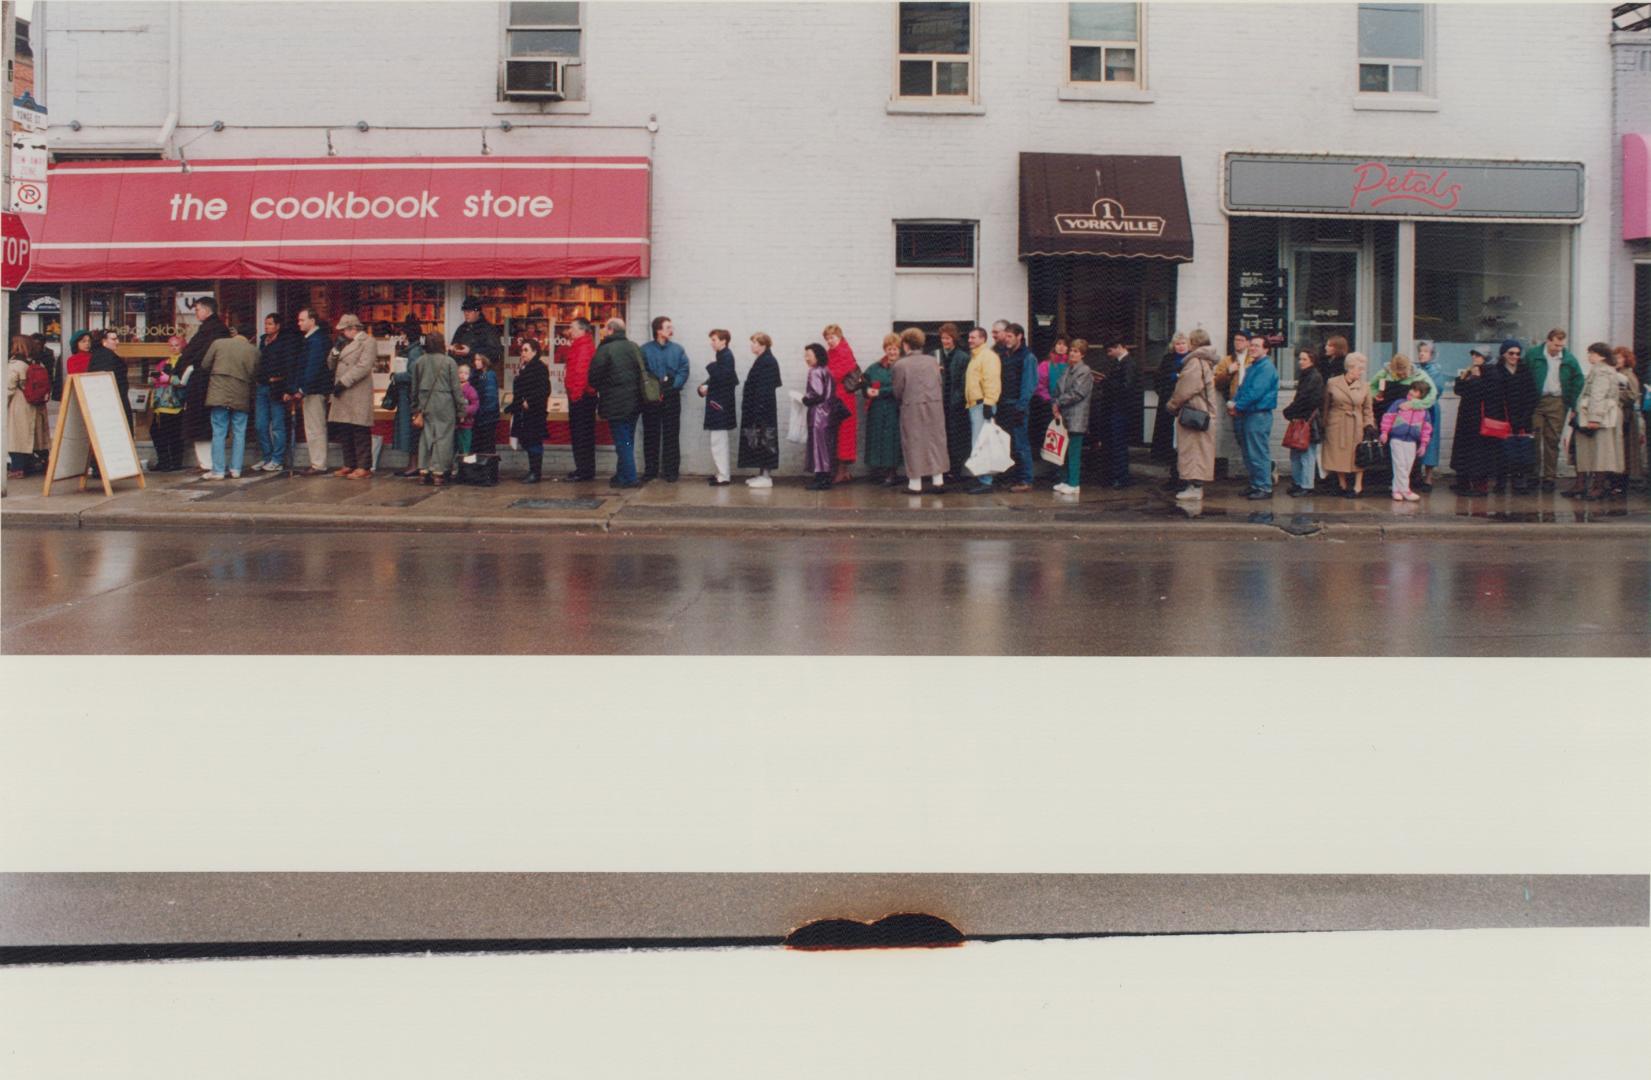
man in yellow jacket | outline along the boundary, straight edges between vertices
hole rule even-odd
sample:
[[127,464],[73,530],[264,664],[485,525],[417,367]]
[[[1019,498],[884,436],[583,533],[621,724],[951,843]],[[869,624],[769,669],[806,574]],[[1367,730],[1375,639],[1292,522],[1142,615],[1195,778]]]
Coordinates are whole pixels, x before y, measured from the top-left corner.
[[[983,426],[992,421],[1001,393],[1001,374],[1002,360],[990,345],[987,331],[977,326],[969,332],[970,359],[965,372],[964,401],[970,418],[971,446],[978,442]],[[993,475],[977,476],[977,483],[967,491],[971,494],[985,494],[992,490]]]

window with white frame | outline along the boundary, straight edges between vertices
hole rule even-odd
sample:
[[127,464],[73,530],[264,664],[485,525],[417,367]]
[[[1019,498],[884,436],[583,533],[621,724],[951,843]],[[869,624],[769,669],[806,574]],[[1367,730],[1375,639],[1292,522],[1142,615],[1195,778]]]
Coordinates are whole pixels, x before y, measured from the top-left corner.
[[1358,87],[1359,93],[1425,93],[1427,88],[1427,27],[1428,5],[1417,3],[1362,3],[1358,9],[1358,35],[1359,57]]
[[583,52],[582,3],[545,0],[512,1],[505,3],[503,55],[501,59],[500,96],[503,100],[556,101],[579,97],[577,79],[570,78],[571,70],[579,64]]
[[1069,83],[1145,87],[1142,49],[1142,3],[1069,3],[1068,23]]
[[901,2],[897,9],[898,48],[895,92],[897,97],[973,100],[973,4],[965,2]]

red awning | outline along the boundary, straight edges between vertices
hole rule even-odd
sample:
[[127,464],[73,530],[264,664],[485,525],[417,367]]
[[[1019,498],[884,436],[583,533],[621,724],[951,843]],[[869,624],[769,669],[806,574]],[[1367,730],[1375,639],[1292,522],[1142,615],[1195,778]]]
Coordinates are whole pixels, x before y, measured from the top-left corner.
[[423,279],[605,277],[646,277],[649,269],[649,160],[641,157],[566,158],[476,157],[385,159],[346,158],[224,160],[181,162],[76,162],[53,166],[49,172],[51,201],[35,246],[31,282],[76,282],[211,279]]

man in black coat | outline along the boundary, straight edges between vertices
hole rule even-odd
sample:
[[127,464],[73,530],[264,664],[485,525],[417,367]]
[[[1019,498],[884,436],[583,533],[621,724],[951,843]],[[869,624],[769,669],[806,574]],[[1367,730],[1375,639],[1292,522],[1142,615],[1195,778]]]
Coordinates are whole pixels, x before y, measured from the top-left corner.
[[[230,337],[228,328],[217,314],[217,301],[209,295],[195,299],[192,309],[200,325],[182,349],[174,378],[181,374],[187,377],[185,405],[182,415],[182,440],[184,444],[197,443],[197,464],[203,463],[204,447],[209,447],[211,439],[210,414],[205,404],[210,374],[197,367],[212,343]],[[203,464],[205,470],[210,471],[210,464]]]
[[128,375],[126,363],[116,350],[119,343],[118,331],[108,329],[103,331],[93,348],[88,366],[88,372],[106,371],[113,374],[130,431],[133,426],[133,413],[128,394]]
[[[463,322],[454,330],[448,353],[462,364],[469,363],[472,368],[471,384],[476,388],[480,400],[472,431],[472,451],[480,456],[494,453],[500,415],[499,406],[504,374],[503,366],[504,350],[500,329],[482,317],[482,303],[477,297],[466,297],[461,307]],[[484,368],[477,357],[486,357]]]
[[254,423],[261,460],[251,468],[255,471],[278,471],[285,466],[288,439],[288,415],[283,403],[296,377],[296,367],[301,349],[301,340],[295,329],[283,324],[279,314],[271,313],[264,319],[264,333],[259,342],[259,361],[255,376]]
[[496,371],[502,363],[504,352],[500,329],[483,318],[481,301],[475,297],[467,297],[461,307],[463,322],[455,329],[448,352],[462,363],[470,363],[477,354],[486,355]]
[[1114,338],[1107,342],[1105,356],[1096,367],[1096,386],[1092,407],[1090,431],[1098,435],[1102,448],[1101,482],[1117,490],[1130,485],[1128,452],[1132,417],[1138,416],[1139,388],[1138,366],[1122,339]]

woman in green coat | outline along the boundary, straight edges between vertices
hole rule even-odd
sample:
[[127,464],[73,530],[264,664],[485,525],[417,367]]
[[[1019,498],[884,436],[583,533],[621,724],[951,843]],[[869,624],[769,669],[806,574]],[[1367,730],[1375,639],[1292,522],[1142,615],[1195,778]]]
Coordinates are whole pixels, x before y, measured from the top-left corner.
[[898,406],[894,393],[894,365],[900,356],[900,337],[890,333],[884,340],[884,353],[881,359],[866,372],[866,394],[869,403],[866,415],[865,459],[875,478],[881,470],[881,484],[895,485],[901,458]]
[[418,454],[419,471],[424,484],[443,485],[452,468],[456,425],[465,405],[456,362],[448,355],[446,342],[441,332],[433,332],[425,336],[424,351],[415,368],[413,390],[414,424],[420,431]]

